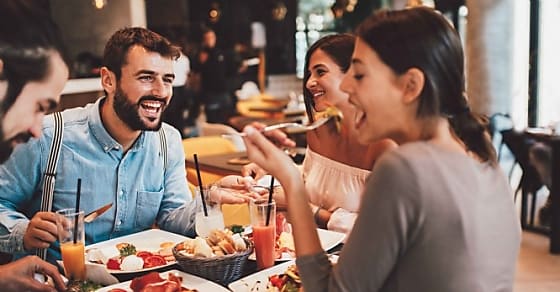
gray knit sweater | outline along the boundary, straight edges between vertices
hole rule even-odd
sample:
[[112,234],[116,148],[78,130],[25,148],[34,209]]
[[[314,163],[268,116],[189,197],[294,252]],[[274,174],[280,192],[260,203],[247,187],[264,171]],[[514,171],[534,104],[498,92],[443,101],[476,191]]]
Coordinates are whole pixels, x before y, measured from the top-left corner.
[[306,292],[317,291],[431,291],[473,292],[478,291],[512,291],[516,260],[520,245],[520,229],[514,207],[511,188],[501,170],[486,163],[481,163],[463,154],[452,152],[428,142],[408,143],[382,156],[376,164],[368,180],[358,218],[335,266],[331,266],[324,253],[296,259]]

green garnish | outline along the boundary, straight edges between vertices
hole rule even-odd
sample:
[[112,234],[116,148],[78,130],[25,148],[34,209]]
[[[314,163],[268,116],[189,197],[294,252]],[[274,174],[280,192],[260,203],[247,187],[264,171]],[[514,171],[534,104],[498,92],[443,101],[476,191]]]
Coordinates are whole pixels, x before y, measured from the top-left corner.
[[67,292],[90,292],[96,291],[101,288],[104,287],[100,284],[98,284],[88,280],[87,281],[71,280],[67,285]]
[[244,227],[240,225],[233,225],[229,228],[234,234],[237,233],[243,233],[244,231]]
[[121,257],[125,257],[131,255],[136,255],[137,251],[135,246],[131,244],[125,244],[127,245],[123,245],[119,250],[119,253]]

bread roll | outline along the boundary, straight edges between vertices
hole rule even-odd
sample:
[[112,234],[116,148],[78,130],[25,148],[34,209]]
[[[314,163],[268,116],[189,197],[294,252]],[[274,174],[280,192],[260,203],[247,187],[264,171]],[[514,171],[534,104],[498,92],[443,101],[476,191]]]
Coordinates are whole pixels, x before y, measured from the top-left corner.
[[213,255],[211,247],[207,244],[206,240],[203,239],[199,237],[198,236],[195,240],[194,254],[195,256],[208,257],[212,257]]

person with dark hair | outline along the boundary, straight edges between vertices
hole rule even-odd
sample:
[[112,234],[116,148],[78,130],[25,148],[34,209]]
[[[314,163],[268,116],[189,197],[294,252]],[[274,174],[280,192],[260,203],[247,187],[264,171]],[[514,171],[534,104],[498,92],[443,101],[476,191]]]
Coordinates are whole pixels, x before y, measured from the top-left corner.
[[[2,16],[0,20],[0,57],[2,61],[0,65],[0,81],[2,81],[2,102],[0,108],[0,118],[3,118],[3,125],[0,130],[0,162],[5,160],[11,153],[14,144],[27,141],[29,138],[40,134],[40,127],[44,113],[55,108],[59,100],[59,95],[68,76],[68,69],[62,43],[55,25],[46,12],[33,6],[32,1],[7,1],[2,3]],[[42,98],[35,94],[28,94],[30,82],[43,84],[54,88],[47,91]],[[20,119],[32,108],[37,108],[38,114],[32,118]]]
[[[303,83],[304,100],[309,121],[314,122],[316,116],[331,106],[337,107],[344,117],[340,123],[330,122],[312,131],[306,133],[307,148],[302,167],[302,173],[309,196],[311,208],[317,225],[322,228],[347,233],[352,229],[358,211],[365,182],[377,158],[386,151],[397,146],[390,138],[363,145],[357,141],[358,134],[351,124],[356,111],[348,101],[348,95],[340,90],[339,85],[349,68],[355,41],[355,37],[349,34],[332,34],[324,37],[315,42],[306,53]],[[256,180],[265,173],[253,163],[243,167],[242,175],[246,176],[256,172]],[[285,206],[284,193],[278,189],[275,193],[275,200],[279,206]]]
[[[40,137],[42,120],[45,113],[54,109],[60,100],[60,94],[68,77],[68,67],[64,58],[62,43],[57,29],[47,13],[37,7],[38,1],[14,0],[0,1],[0,164],[8,158],[16,144],[24,143],[31,137]],[[55,266],[46,262],[35,256],[30,256],[0,266],[0,285],[3,291],[56,291],[54,287],[38,281],[34,278],[34,274],[45,274],[52,278],[57,289],[64,290],[65,286],[61,276]]]
[[[76,181],[81,177],[81,209],[93,210],[112,201],[113,207],[86,227],[86,245],[148,229],[155,223],[159,228],[179,234],[194,235],[194,204],[187,184],[184,164],[185,160],[181,137],[178,131],[162,121],[161,117],[172,95],[173,63],[180,53],[179,49],[162,36],[144,28],[135,27],[122,29],[112,34],[105,48],[100,81],[107,95],[82,108],[74,108],[62,112],[64,123],[52,207],[53,211],[75,206]],[[1,216],[0,247],[2,251],[20,254],[26,254],[38,248],[49,248],[49,260],[60,259],[60,254],[56,242],[55,213],[40,211],[43,174],[53,138],[54,126],[54,116],[46,116],[43,128],[43,136],[17,148],[12,156],[0,169],[0,212]]]
[[[229,93],[228,82],[228,59],[225,53],[221,49],[216,46],[217,40],[216,33],[211,28],[203,27],[202,34],[201,49],[192,60],[192,71],[199,83],[197,95],[199,95],[198,102],[192,106],[198,106],[203,103],[207,123],[219,123],[226,124],[232,113],[234,106],[232,99]],[[191,111],[196,115],[198,114],[195,108]]]
[[464,58],[458,34],[441,14],[429,8],[421,7],[395,11],[380,11],[369,17],[359,26],[351,66],[340,86],[356,109],[353,121],[361,144],[389,137],[398,143],[399,147],[382,155],[377,161],[367,182],[358,217],[336,264],[331,264],[319,241],[312,213],[306,205],[309,199],[302,178],[294,168],[289,157],[252,127],[243,130],[248,135],[245,139],[249,158],[279,179],[286,193],[288,208],[288,219],[292,224],[298,267],[305,291],[512,291],[516,261],[520,245],[520,229],[508,181],[497,164],[496,155],[481,117],[471,111],[464,93]]

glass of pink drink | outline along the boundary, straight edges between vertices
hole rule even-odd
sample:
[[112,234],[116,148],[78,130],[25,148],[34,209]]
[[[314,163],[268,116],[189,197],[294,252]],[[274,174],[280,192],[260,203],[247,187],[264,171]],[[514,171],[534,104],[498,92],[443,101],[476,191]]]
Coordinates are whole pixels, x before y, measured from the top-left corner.
[[250,202],[249,207],[251,222],[253,233],[253,239],[256,257],[257,267],[260,270],[273,266],[275,261],[275,253],[276,233],[275,229],[276,205],[274,201],[270,202],[263,200],[254,200]]

